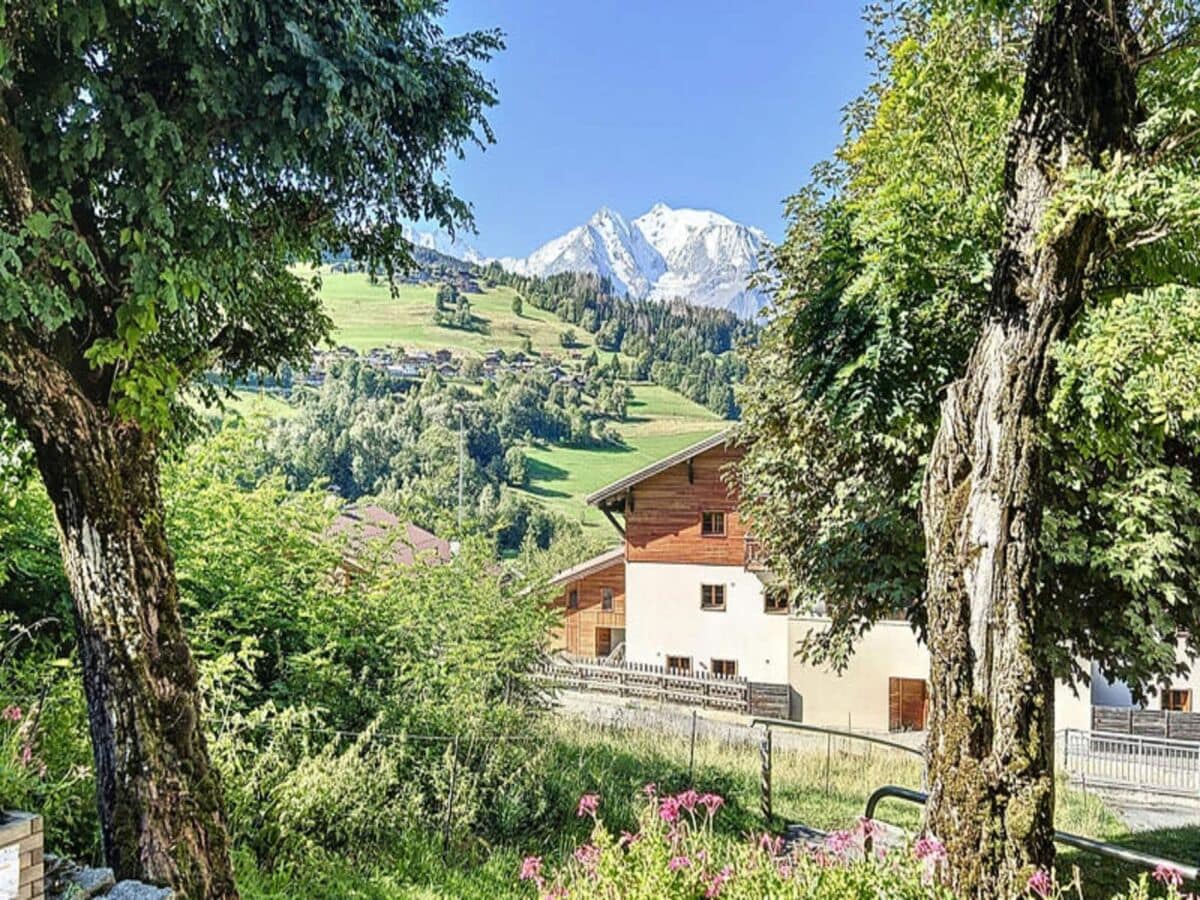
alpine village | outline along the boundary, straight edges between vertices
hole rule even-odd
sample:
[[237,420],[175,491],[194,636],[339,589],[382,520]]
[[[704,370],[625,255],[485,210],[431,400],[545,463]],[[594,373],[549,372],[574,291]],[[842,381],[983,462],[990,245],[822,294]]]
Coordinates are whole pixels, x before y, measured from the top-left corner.
[[549,3],[508,0],[7,0],[0,4],[0,900],[386,900],[390,898],[705,898],[1141,900],[1200,897],[1200,2],[1196,0],[963,0]]

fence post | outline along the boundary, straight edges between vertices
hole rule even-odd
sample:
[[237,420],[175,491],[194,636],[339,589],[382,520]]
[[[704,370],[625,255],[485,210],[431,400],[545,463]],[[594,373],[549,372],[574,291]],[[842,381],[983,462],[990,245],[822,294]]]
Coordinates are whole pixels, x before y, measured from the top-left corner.
[[452,745],[452,756],[446,813],[443,828],[443,843],[442,852],[444,858],[448,850],[451,831],[453,806],[455,797],[459,742],[459,737],[455,735]]
[[772,819],[771,776],[772,754],[772,733],[769,725],[760,744],[761,770],[761,809],[765,825],[769,829]]
[[827,797],[830,792],[830,771],[832,734],[827,733],[827,751],[825,765],[825,793]]
[[694,787],[694,762],[697,727],[697,711],[693,710],[692,717],[689,762],[689,770],[688,783],[689,787]]

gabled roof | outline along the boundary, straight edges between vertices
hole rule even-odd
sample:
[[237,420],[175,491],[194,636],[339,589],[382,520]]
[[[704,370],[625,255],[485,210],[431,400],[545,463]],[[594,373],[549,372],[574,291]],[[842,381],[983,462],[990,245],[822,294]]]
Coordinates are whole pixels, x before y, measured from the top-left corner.
[[379,505],[348,506],[334,520],[326,533],[330,536],[344,536],[347,540],[347,549],[352,557],[362,554],[369,543],[379,540],[392,541],[388,554],[394,563],[404,566],[420,561],[435,565],[450,561],[453,555],[449,542],[410,522],[404,522]]
[[591,505],[599,505],[609,499],[622,494],[634,485],[716,447],[726,444],[732,439],[733,428],[727,428],[700,441],[646,466],[587,496],[585,501]]
[[623,543],[597,556],[561,571],[555,575],[549,580],[549,584],[560,584],[578,579],[610,567],[615,564],[624,562],[625,548]]

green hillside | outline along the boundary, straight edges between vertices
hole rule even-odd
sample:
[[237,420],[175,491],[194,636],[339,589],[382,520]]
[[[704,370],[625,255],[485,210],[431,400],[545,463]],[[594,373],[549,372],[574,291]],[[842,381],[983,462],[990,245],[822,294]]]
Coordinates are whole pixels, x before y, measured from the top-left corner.
[[365,274],[326,271],[322,273],[322,295],[326,310],[336,325],[334,337],[337,343],[362,351],[397,344],[407,349],[433,350],[447,348],[478,356],[491,347],[512,351],[522,349],[528,336],[536,352],[566,353],[559,342],[562,332],[571,327],[582,350],[589,351],[595,345],[587,331],[567,325],[553,314],[525,304],[521,317],[512,312],[512,303],[516,294],[511,288],[500,286],[485,289],[482,294],[467,294],[475,316],[485,323],[487,332],[476,332],[434,325],[436,285],[400,285],[395,298],[385,283],[372,283]]
[[[559,337],[570,326],[553,314],[526,304],[520,317],[512,311],[513,289],[501,286],[485,289],[484,293],[468,295],[475,315],[487,322],[487,334],[437,326],[433,322],[435,285],[402,285],[394,298],[385,284],[372,284],[365,274],[322,272],[325,308],[335,324],[335,341],[362,351],[389,345],[428,350],[446,348],[465,354],[482,354],[487,348],[521,349],[527,336],[536,351],[564,354]],[[531,480],[527,493],[548,507],[592,528],[609,527],[603,516],[582,501],[587,494],[628,473],[703,438],[729,425],[710,411],[676,393],[653,384],[636,384],[627,422],[617,425],[626,447],[583,448],[554,446],[529,449]],[[591,335],[582,329],[572,328],[584,352],[595,346]]]
[[626,447],[582,448],[555,446],[529,450],[531,483],[527,493],[538,498],[548,507],[590,528],[610,526],[599,511],[586,505],[583,498],[588,494],[654,461],[677,451],[729,425],[706,409],[660,386],[643,384],[634,387],[634,400],[629,409],[629,420],[616,426],[625,441]]

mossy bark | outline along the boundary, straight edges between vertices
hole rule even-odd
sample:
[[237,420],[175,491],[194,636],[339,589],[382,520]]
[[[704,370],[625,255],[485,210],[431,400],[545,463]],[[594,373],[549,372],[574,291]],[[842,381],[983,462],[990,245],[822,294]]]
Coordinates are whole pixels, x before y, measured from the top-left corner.
[[1039,427],[1051,380],[1050,346],[1069,327],[1081,306],[1084,282],[1105,234],[1101,220],[1083,215],[1047,233],[1046,218],[1065,169],[1075,163],[1098,163],[1107,151],[1131,148],[1138,112],[1134,75],[1137,47],[1124,1],[1060,0],[1039,21],[1032,41],[1022,105],[1007,153],[1005,224],[993,280],[990,312],[962,378],[948,389],[923,488],[923,518],[927,546],[929,643],[931,654],[931,712],[928,750],[931,786],[927,826],[947,844],[951,884],[959,896],[987,898],[1019,896],[1034,868],[1053,861],[1053,674],[1038,641],[1052,609],[1039,593],[1039,541],[1041,526]]
[[105,862],[121,877],[172,885],[188,898],[236,898],[218,775],[209,760],[202,723],[196,671],[183,630],[172,558],[166,541],[155,441],[136,424],[118,421],[87,398],[66,369],[12,325],[0,322],[0,404],[23,426],[34,447],[37,463],[56,513],[64,566],[72,591],[94,756]]

